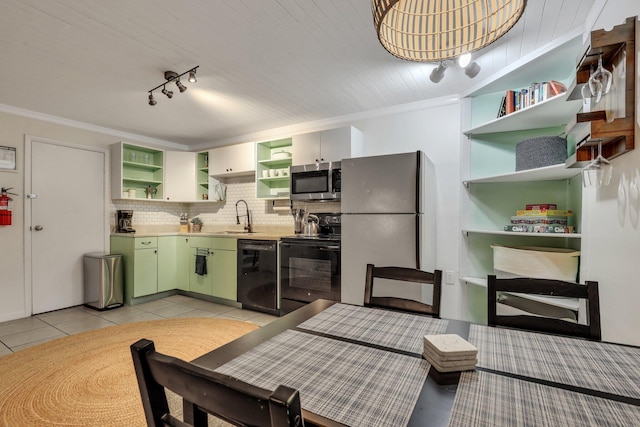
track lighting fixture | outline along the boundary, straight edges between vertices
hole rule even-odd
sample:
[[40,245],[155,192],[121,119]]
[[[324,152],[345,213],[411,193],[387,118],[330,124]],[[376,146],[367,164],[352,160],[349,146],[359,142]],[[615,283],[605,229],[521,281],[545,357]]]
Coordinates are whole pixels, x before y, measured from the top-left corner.
[[196,75],[196,71],[199,66],[197,66],[181,74],[179,74],[173,71],[165,71],[164,74],[165,82],[155,87],[149,91],[149,105],[153,106],[157,104],[157,102],[153,96],[153,91],[162,88],[161,92],[165,95],[170,99],[173,97],[174,92],[165,88],[167,84],[175,81],[176,85],[181,93],[185,92],[188,88],[180,82],[180,77],[189,74],[188,81],[192,83],[197,82]]
[[[471,62],[471,54],[464,54],[458,58],[457,62],[460,67],[464,69],[464,72],[467,77],[472,78],[477,76],[481,69],[480,65],[476,61]],[[430,80],[435,83],[439,83],[443,79],[446,69],[455,63],[449,60],[446,60],[439,63],[437,67],[433,69],[430,75]]]

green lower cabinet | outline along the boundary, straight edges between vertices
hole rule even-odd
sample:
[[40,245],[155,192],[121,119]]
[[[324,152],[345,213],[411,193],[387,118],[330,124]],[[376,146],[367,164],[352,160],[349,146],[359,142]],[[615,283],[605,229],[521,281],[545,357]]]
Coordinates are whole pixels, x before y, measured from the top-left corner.
[[158,263],[157,248],[151,248],[147,249],[138,249],[134,251],[134,280],[133,297],[139,297],[154,294],[158,292],[157,282],[158,278]]
[[157,238],[158,240],[158,247],[157,288],[157,292],[162,292],[172,290],[177,288],[178,277],[177,274],[177,241],[178,237],[174,236],[162,236]]
[[[125,291],[125,304],[131,304],[133,299],[175,289],[183,290],[233,301],[237,301],[237,279],[236,238],[218,238],[194,236],[167,236],[151,237],[111,236],[111,253],[123,255]],[[196,274],[196,257],[199,249],[206,257],[207,274],[202,275]]]
[[[206,237],[191,237],[189,244],[192,250],[191,254],[189,280],[189,291],[195,292],[233,301],[237,301],[237,261],[236,257],[237,249],[237,243],[236,239],[230,238]],[[206,253],[206,262],[207,274],[203,275],[199,275],[195,273],[195,263],[198,249]]]
[[190,271],[189,278],[189,291],[207,295],[211,295],[212,285],[211,277],[212,265],[212,259],[211,255],[206,254],[206,274],[197,274],[195,271],[196,258],[200,250],[200,254],[205,255],[210,248],[199,247],[201,249],[192,248],[192,252],[191,263],[193,267]]
[[211,295],[217,297],[235,301],[237,300],[237,250],[232,250],[214,249],[210,257],[211,261],[212,285],[212,291]]
[[189,291],[190,287],[189,285],[190,273],[194,266],[192,262],[192,250],[189,244],[189,237],[178,236],[176,239],[176,247],[177,251],[176,256],[176,268],[177,272],[176,277],[176,288],[180,290]]
[[130,304],[133,298],[154,294],[158,292],[158,260],[157,237],[144,237],[136,238],[125,236],[111,236],[110,242],[112,254],[120,254],[123,256],[124,278],[124,296],[126,304]]

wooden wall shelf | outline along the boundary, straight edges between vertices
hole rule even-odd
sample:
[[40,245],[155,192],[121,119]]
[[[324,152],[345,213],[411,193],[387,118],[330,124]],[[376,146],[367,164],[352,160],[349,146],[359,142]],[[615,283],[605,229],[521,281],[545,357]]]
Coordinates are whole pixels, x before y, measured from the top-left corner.
[[610,71],[614,71],[613,66],[624,58],[625,73],[624,104],[625,110],[624,117],[619,117],[610,122],[606,122],[606,112],[602,110],[581,113],[577,114],[577,122],[591,122],[590,138],[580,142],[576,149],[576,161],[589,161],[591,157],[591,146],[602,143],[602,155],[609,159],[619,156],[634,149],[635,127],[636,81],[635,77],[636,63],[636,50],[635,46],[637,17],[631,17],[626,19],[625,23],[615,27],[611,31],[597,30],[591,32],[591,44],[578,63],[576,74],[576,84],[588,83],[591,69],[597,67],[600,55],[602,55],[603,65]]

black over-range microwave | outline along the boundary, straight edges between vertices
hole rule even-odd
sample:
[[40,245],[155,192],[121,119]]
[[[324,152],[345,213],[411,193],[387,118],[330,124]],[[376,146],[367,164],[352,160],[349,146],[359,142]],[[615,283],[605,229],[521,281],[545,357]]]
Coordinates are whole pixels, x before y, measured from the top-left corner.
[[290,200],[340,200],[341,184],[341,161],[334,162],[324,162],[305,165],[291,166],[290,171]]

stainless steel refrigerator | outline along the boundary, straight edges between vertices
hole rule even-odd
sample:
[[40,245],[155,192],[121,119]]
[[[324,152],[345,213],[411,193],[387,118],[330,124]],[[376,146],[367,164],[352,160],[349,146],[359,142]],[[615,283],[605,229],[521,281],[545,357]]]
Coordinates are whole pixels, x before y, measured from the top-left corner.
[[[362,305],[364,297],[364,288],[367,262],[379,266],[396,266],[417,268],[427,271],[433,271],[435,264],[435,172],[432,162],[420,151],[407,153],[348,159],[342,160],[342,198],[341,202],[342,218],[342,271],[341,298],[343,302]],[[407,294],[398,295],[396,290],[387,285],[388,294],[430,302],[431,290],[417,286]]]

